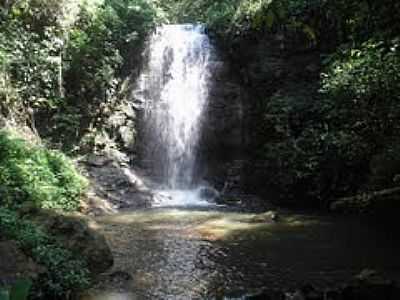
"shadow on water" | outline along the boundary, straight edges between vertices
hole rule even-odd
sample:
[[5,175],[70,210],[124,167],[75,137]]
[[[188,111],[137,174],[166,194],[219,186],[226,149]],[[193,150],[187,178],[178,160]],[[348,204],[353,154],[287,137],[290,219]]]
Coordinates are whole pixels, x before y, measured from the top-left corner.
[[[259,290],[264,287],[291,289],[305,283],[311,283],[319,287],[334,286],[348,280],[365,268],[381,270],[396,279],[400,278],[399,244],[395,235],[387,228],[383,231],[370,222],[360,218],[354,218],[282,213],[278,221],[263,220],[259,214],[232,212],[205,208],[197,209],[159,208],[98,218],[98,230],[105,234],[113,251],[115,262],[113,269],[103,276],[98,285],[92,292],[94,296],[82,299],[219,299],[225,295],[241,295]],[[122,280],[116,274],[126,274]]]

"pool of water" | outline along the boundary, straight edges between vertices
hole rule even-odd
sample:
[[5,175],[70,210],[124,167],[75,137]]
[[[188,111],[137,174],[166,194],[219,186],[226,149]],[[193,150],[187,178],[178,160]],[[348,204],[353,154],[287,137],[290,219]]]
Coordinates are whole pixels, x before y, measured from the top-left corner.
[[96,228],[105,235],[112,249],[115,261],[114,267],[106,274],[102,275],[98,284],[83,296],[82,300],[98,299],[118,300],[131,299],[241,299],[242,295],[255,292],[263,288],[277,288],[292,289],[309,282],[318,287],[335,286],[348,280],[365,268],[383,271],[396,280],[400,278],[400,263],[398,239],[391,227],[382,228],[368,219],[327,216],[282,212],[277,222],[263,222],[259,214],[222,211],[203,207],[195,209],[157,208],[98,218]]

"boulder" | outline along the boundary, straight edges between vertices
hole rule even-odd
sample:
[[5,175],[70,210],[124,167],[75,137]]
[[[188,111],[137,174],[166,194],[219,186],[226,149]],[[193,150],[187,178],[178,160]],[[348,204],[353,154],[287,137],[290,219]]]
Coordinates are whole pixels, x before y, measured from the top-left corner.
[[31,258],[27,257],[19,247],[16,241],[0,241],[0,286],[4,286],[11,285],[20,279],[35,279],[41,274],[46,272],[45,268],[41,266],[36,264]]
[[111,161],[110,159],[106,157],[101,155],[97,155],[91,154],[90,156],[89,154],[83,162],[89,166],[94,167],[99,167],[97,168],[103,167],[110,163]]
[[136,133],[135,124],[132,122],[128,122],[126,125],[122,126],[118,129],[119,136],[123,144],[125,149],[131,149],[135,144]]
[[87,262],[89,270],[93,275],[97,275],[109,269],[113,264],[113,258],[112,253],[104,237],[93,228],[89,224],[87,220],[84,216],[79,214],[69,215],[59,215],[49,212],[42,212],[37,220],[40,224],[45,226],[47,232],[55,236],[62,245],[76,254]]

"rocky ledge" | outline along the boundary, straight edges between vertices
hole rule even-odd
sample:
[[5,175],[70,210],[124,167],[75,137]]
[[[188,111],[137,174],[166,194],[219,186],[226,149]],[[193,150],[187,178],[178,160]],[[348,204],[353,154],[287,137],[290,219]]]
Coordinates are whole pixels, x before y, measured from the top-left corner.
[[92,215],[99,215],[115,213],[121,210],[127,209],[150,208],[154,195],[151,190],[147,186],[138,172],[129,167],[128,160],[121,152],[120,155],[91,155],[86,157],[79,162],[86,175],[90,181],[90,189],[87,195],[87,198],[82,209],[85,214]]

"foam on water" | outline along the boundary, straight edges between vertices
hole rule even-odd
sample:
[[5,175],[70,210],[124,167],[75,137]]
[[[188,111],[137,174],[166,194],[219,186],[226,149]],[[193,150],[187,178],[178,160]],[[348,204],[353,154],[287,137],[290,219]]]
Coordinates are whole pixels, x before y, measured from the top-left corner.
[[156,207],[161,207],[172,206],[170,207],[178,206],[191,207],[189,206],[204,207],[215,205],[214,200],[218,195],[216,191],[214,195],[207,194],[203,191],[210,189],[206,187],[199,187],[195,189],[191,189],[183,190],[185,189],[175,190],[160,190],[156,191],[155,200],[153,206]]

